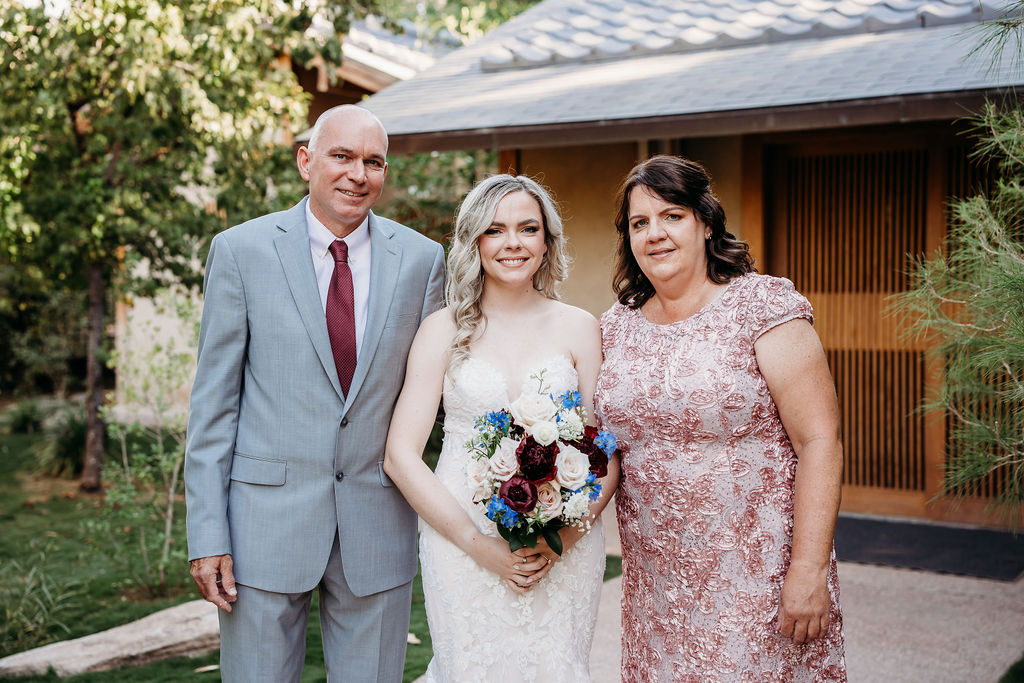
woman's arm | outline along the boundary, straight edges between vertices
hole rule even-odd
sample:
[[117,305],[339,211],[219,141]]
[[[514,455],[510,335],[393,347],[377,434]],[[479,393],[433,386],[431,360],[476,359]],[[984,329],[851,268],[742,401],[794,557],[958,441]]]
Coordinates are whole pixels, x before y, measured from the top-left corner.
[[829,622],[830,597],[826,583],[841,492],[841,478],[843,463],[838,404],[834,385],[820,341],[808,321],[797,319],[780,325],[763,334],[755,343],[755,355],[798,459],[795,484],[792,559],[783,584],[778,620],[781,633],[799,644],[825,635]]
[[514,590],[521,591],[533,584],[528,577],[547,562],[542,557],[512,555],[506,542],[481,533],[447,488],[438,479],[422,459],[422,454],[436,416],[448,360],[448,346],[455,330],[446,308],[426,318],[417,333],[410,351],[405,381],[393,414],[385,452],[384,469],[422,519],[436,531],[470,556],[482,567],[503,577]]

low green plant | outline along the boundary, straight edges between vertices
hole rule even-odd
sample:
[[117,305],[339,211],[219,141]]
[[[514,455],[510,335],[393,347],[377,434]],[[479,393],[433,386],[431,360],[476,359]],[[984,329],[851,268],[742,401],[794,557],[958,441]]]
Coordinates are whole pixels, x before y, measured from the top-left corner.
[[70,407],[63,411],[55,426],[48,430],[43,440],[37,443],[35,454],[40,473],[53,477],[75,478],[81,474],[83,468],[87,421],[83,406],[78,405]]
[[6,649],[17,651],[45,644],[70,631],[62,620],[62,615],[78,597],[77,584],[72,580],[58,579],[55,572],[48,562],[48,547],[43,547],[34,556],[22,561],[10,559],[0,563],[0,603],[3,607],[0,613],[0,637],[6,644]]
[[119,562],[134,582],[151,596],[163,596],[181,587],[187,574],[187,553],[180,513],[183,506],[183,467],[187,412],[179,400],[190,380],[194,365],[199,312],[197,300],[186,291],[165,289],[153,297],[154,313],[146,317],[130,315],[111,362],[117,365],[121,397],[104,411],[110,439],[120,449],[119,458],[104,465],[105,497],[100,516],[83,522],[88,535],[105,541],[94,546]]
[[5,427],[9,433],[18,434],[29,434],[38,433],[42,428],[42,412],[38,404],[31,400],[25,400],[17,403],[8,409],[4,419]]

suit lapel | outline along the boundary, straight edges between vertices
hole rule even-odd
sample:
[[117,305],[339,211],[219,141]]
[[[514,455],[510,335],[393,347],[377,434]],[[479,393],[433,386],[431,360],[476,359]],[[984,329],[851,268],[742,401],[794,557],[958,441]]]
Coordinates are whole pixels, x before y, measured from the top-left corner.
[[285,213],[277,227],[283,231],[274,241],[295,304],[316,352],[338,396],[344,400],[334,361],[312,259],[305,216],[306,198],[297,205]]
[[388,317],[397,282],[402,253],[401,247],[394,239],[394,230],[380,221],[374,214],[369,214],[369,227],[371,243],[371,266],[367,320],[363,335],[356,367],[345,408],[346,413],[352,404],[366,378]]

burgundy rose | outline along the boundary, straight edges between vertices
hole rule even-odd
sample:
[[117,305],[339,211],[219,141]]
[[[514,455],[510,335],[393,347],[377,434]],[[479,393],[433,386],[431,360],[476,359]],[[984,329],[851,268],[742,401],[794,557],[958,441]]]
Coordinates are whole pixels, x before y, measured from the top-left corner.
[[588,454],[590,466],[589,470],[597,479],[601,479],[607,475],[608,465],[608,456],[598,448],[595,452]]
[[526,436],[518,447],[516,453],[521,471],[524,477],[535,484],[539,484],[554,479],[556,474],[555,459],[558,452],[557,442],[553,442],[547,446],[543,446],[534,440],[532,436]]
[[590,465],[589,471],[594,474],[596,478],[602,478],[607,475],[608,457],[596,444],[595,440],[598,434],[598,428],[589,425],[584,427],[584,432],[581,438],[576,441],[570,442],[575,448],[588,457]]
[[499,495],[512,510],[521,513],[528,513],[533,510],[537,502],[537,488],[533,483],[517,474],[501,484]]

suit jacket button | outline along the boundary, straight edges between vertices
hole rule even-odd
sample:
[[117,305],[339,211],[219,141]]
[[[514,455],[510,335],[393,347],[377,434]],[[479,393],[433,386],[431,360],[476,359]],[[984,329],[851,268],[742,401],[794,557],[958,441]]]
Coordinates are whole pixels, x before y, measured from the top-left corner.
[[347,417],[342,419],[340,424],[343,428],[347,426],[348,422]]
[[344,478],[344,472],[339,470],[335,474],[335,479],[339,482],[341,482]]

